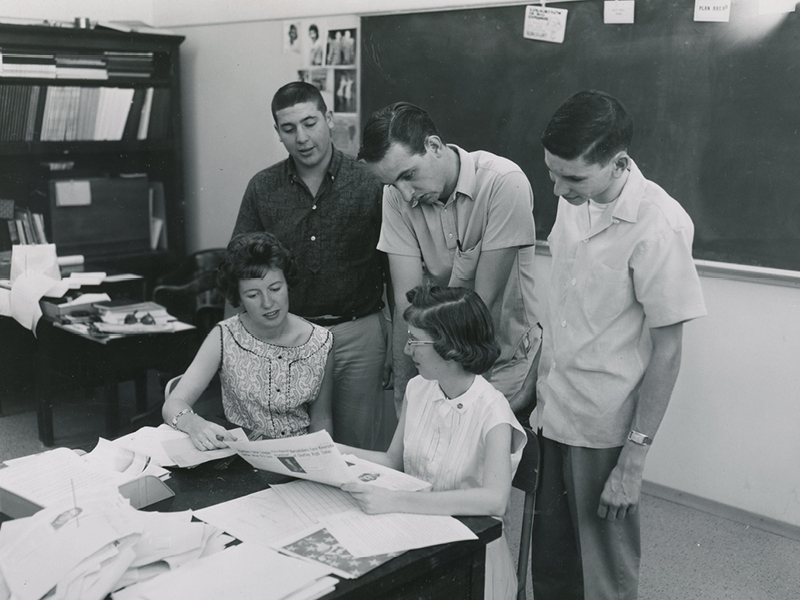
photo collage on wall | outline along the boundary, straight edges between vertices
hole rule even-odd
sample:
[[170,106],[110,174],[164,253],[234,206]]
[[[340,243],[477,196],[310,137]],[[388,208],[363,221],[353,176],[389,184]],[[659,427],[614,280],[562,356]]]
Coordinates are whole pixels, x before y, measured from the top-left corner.
[[328,107],[334,114],[333,142],[336,147],[352,157],[357,154],[360,142],[358,111],[358,26],[354,23],[350,26],[340,26],[339,20],[312,19],[284,22],[284,34],[283,53],[299,55],[302,67],[297,72],[299,80],[308,82],[319,88]]

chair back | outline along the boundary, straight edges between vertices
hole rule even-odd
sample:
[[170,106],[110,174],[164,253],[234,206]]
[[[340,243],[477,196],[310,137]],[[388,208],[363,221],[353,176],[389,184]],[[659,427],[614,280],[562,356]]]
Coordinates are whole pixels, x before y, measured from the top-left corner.
[[168,381],[165,387],[165,402],[169,397],[174,390],[178,383],[181,379],[183,375],[179,375],[174,377]]
[[225,301],[224,295],[217,287],[217,270],[225,254],[225,249],[215,248],[197,252],[185,258],[175,270],[161,278],[153,291],[153,300],[165,306],[170,313],[180,320],[194,324],[203,336],[209,332],[217,322],[223,318]]
[[535,496],[538,488],[540,464],[540,450],[537,436],[531,429],[524,427],[527,437],[527,443],[524,449],[520,463],[512,483],[513,486],[525,492],[525,500],[523,512],[517,573],[518,579],[517,600],[526,600],[526,587],[528,566],[532,539],[532,529],[534,514]]

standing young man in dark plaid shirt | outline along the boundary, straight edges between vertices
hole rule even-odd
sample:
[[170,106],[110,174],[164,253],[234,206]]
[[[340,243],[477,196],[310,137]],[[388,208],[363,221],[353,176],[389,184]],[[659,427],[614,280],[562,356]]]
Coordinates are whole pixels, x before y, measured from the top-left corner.
[[383,385],[387,325],[381,312],[385,270],[382,255],[376,248],[380,232],[382,185],[360,165],[333,146],[331,136],[333,117],[317,88],[305,82],[292,82],[279,89],[272,100],[272,112],[276,130],[290,157],[258,173],[250,181],[244,195],[233,234],[257,231],[271,231],[293,252],[299,268],[299,284],[290,289],[290,312],[333,331],[335,371],[333,404],[335,441],[372,450],[382,443]]

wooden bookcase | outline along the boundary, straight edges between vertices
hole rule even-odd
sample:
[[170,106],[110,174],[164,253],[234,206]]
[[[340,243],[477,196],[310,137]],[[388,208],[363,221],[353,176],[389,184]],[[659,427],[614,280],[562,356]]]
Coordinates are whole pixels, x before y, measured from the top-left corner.
[[[97,228],[99,242],[82,252],[79,245],[63,250],[58,246],[59,254],[84,253],[87,268],[110,271],[132,271],[145,275],[151,281],[185,254],[185,231],[180,101],[180,75],[179,48],[184,36],[122,32],[108,29],[88,29],[19,25],[0,25],[0,50],[3,54],[4,68],[0,86],[14,86],[14,92],[0,102],[0,198],[14,200],[17,206],[43,213],[48,241],[54,241],[53,234],[64,236],[64,228]],[[152,250],[149,244],[120,243],[120,232],[128,231],[127,209],[100,211],[101,202],[80,208],[87,214],[87,222],[72,217],[61,222],[53,200],[53,181],[120,181],[143,176],[163,186],[167,248]],[[96,88],[127,90],[120,95],[130,97],[128,119],[122,139],[104,139],[97,131],[86,133],[85,123],[95,118],[83,110],[76,118],[77,104],[61,103],[65,108],[59,114],[55,102],[45,109],[48,94],[52,88],[73,88],[77,103],[84,101],[82,94],[89,96],[107,93]],[[26,53],[51,54],[63,61],[89,62],[99,56],[109,59],[106,79],[87,78],[78,71],[62,71],[56,78],[20,76],[13,70],[13,61]],[[45,131],[48,117],[74,119],[72,133],[54,135]],[[152,87],[148,126],[141,126],[143,101]],[[138,67],[126,73],[124,60],[144,57]],[[37,87],[39,91],[15,100],[18,88]],[[115,53],[122,53],[122,69],[111,66]],[[29,96],[38,94],[37,115],[30,114],[34,103]],[[83,133],[75,131],[79,119],[83,119]],[[15,128],[11,113],[21,111]],[[142,218],[136,218],[134,227],[142,227]],[[27,121],[27,130],[20,118]]]

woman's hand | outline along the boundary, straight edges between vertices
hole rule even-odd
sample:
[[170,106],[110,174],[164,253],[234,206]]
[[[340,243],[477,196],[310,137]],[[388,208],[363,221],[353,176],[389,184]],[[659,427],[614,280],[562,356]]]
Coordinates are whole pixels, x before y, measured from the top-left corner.
[[222,426],[212,422],[208,421],[197,415],[192,415],[192,420],[188,423],[184,424],[184,430],[189,435],[192,442],[197,449],[203,451],[227,448],[226,441],[236,441],[236,438],[232,435]]
[[380,487],[358,483],[348,483],[341,486],[342,490],[348,492],[358,503],[363,512],[370,514],[378,514],[398,511],[394,505],[398,495],[398,492],[391,491]]

